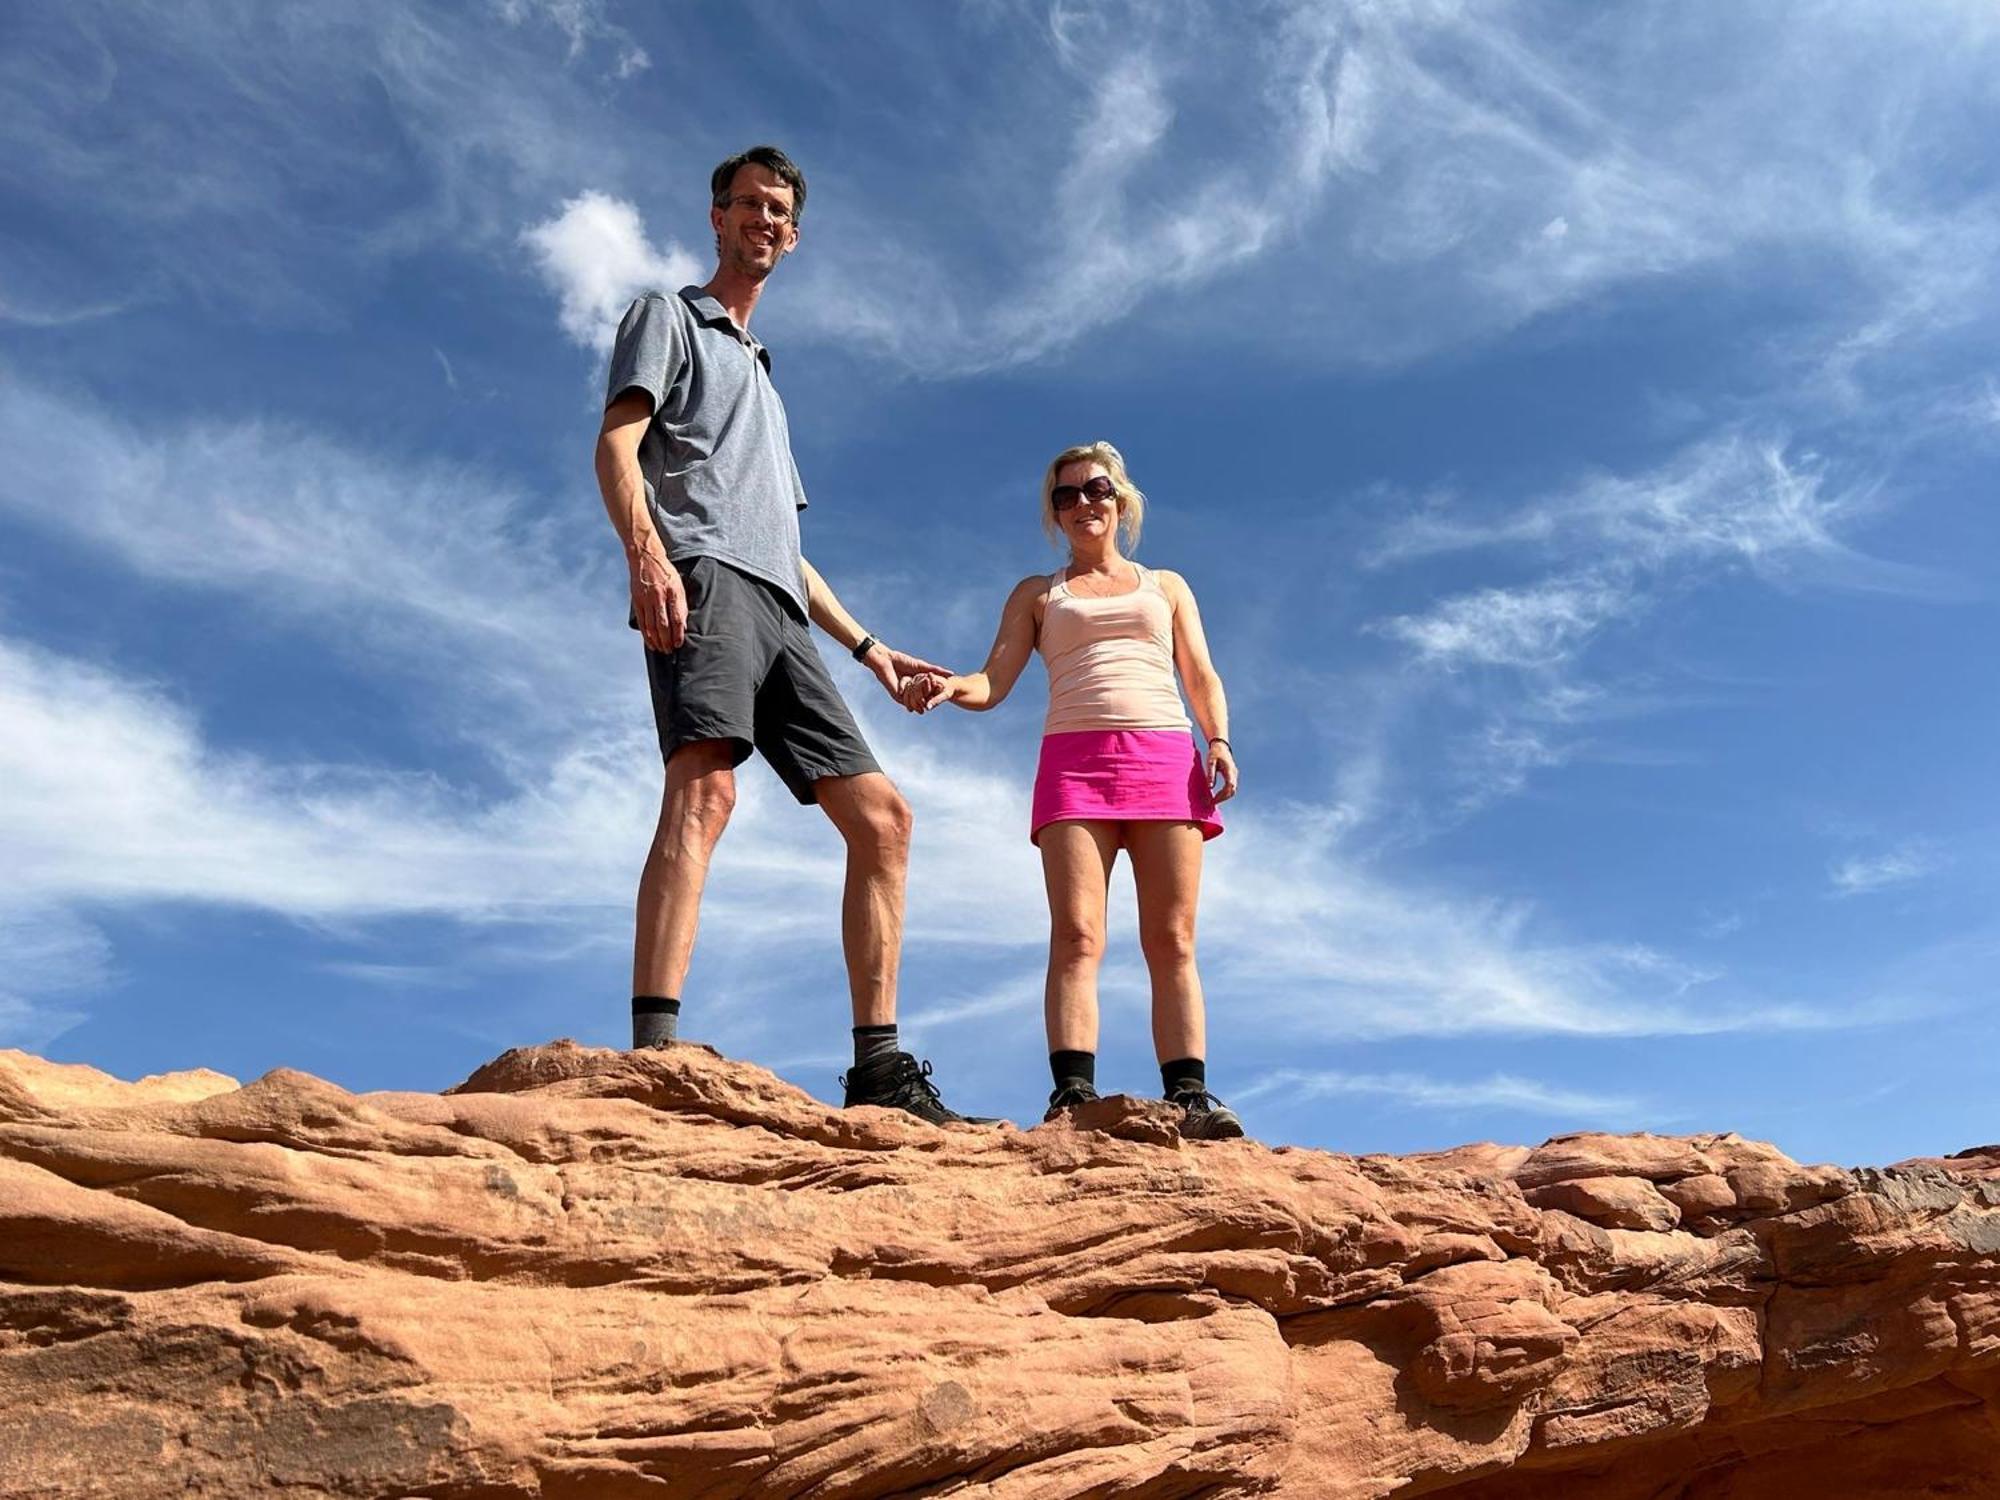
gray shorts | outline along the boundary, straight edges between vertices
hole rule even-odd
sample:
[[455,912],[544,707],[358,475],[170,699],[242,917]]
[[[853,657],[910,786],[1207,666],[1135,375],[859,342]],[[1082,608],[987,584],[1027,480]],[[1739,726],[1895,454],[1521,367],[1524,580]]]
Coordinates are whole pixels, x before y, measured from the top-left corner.
[[684,642],[672,653],[645,652],[662,758],[691,741],[732,741],[734,765],[739,765],[755,750],[764,756],[800,803],[816,803],[815,781],[823,777],[861,775],[880,770],[811,641],[808,628],[778,589],[712,558],[697,557],[680,566],[690,611]]

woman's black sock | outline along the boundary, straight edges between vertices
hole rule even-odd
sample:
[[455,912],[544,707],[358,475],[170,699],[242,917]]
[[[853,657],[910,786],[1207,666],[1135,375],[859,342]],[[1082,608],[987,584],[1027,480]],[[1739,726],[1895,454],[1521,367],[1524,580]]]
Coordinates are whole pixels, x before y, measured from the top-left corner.
[[1095,1073],[1095,1054],[1089,1051],[1059,1050],[1050,1053],[1050,1068],[1057,1090],[1073,1083],[1081,1083],[1094,1089]]
[[1175,1093],[1193,1089],[1206,1091],[1205,1060],[1197,1058],[1185,1058],[1163,1063],[1161,1069],[1164,1093],[1170,1096]]
[[676,1040],[680,1002],[676,997],[636,996],[632,997],[633,1049],[639,1049],[669,1045]]

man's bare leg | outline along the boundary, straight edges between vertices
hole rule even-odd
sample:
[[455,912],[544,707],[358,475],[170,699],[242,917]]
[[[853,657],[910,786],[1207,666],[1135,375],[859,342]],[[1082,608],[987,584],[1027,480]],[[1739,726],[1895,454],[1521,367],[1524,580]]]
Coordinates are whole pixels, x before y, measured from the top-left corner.
[[846,869],[842,908],[842,938],[855,1026],[888,1026],[895,1022],[912,820],[908,803],[885,774],[873,772],[852,776],[823,778],[814,784],[819,803],[846,843]]
[[639,883],[635,928],[633,997],[669,997],[677,1002],[689,968],[698,925],[700,903],[710,859],[734,806],[733,745],[726,740],[690,742],[677,748],[668,762],[660,817]]

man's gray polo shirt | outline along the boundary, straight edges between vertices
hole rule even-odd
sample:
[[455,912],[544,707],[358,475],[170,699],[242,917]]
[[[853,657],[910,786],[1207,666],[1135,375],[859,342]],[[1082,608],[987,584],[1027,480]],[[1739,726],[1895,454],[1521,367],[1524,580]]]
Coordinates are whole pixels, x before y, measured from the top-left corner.
[[651,397],[654,413],[637,453],[653,519],[674,562],[707,555],[775,586],[794,604],[801,619],[807,616],[797,514],[808,503],[791,453],[784,407],[770,380],[768,351],[737,325],[717,300],[694,286],[673,297],[651,291],[634,302],[621,323],[611,359],[606,404],[635,388]]

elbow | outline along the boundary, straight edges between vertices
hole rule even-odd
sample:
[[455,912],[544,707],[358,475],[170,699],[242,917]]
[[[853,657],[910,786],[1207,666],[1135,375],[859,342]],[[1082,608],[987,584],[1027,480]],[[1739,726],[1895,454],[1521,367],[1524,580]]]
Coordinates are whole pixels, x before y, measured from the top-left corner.
[[626,460],[626,456],[608,434],[600,434],[595,441],[593,451],[593,466],[600,483],[610,483],[616,479]]

